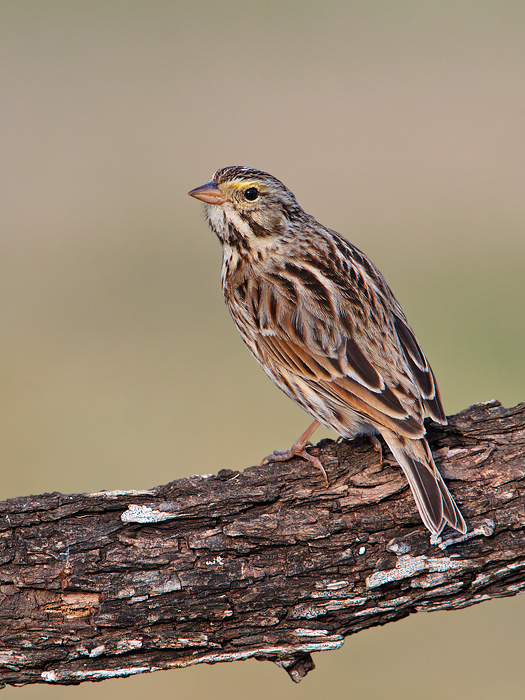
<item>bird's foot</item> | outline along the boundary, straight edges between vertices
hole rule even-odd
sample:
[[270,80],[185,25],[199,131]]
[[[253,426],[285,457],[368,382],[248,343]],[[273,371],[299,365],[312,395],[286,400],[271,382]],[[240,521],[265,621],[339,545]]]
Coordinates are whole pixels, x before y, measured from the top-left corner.
[[284,451],[276,450],[271,454],[265,457],[260,463],[260,466],[269,461],[280,462],[287,461],[295,457],[299,457],[304,459],[312,464],[322,472],[326,486],[327,488],[329,485],[328,477],[324,467],[318,457],[312,455],[306,451],[305,446],[296,443],[288,450]]
[[271,454],[261,460],[260,465],[270,461],[287,461],[295,457],[303,458],[311,463],[322,472],[327,488],[329,483],[326,471],[320,460],[306,451],[306,447],[311,446],[309,438],[320,424],[315,420],[300,437],[289,450],[283,451],[276,450]]

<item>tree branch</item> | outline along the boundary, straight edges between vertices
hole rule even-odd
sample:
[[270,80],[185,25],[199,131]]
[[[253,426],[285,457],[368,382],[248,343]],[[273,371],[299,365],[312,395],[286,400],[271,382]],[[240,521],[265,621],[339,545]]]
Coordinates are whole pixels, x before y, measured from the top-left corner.
[[302,460],[252,467],[241,473],[224,470],[213,476],[195,476],[146,491],[64,495],[58,493],[12,499],[0,504],[0,684],[19,684],[41,682],[71,684],[176,667],[254,657],[278,662],[297,682],[314,666],[309,653],[341,647],[347,635],[405,617],[412,612],[462,608],[494,597],[514,595],[525,587],[525,403],[508,410],[495,401],[473,406],[451,418],[448,426],[428,425],[429,440],[437,462],[469,524],[466,537],[447,529],[438,543],[430,543],[402,474],[388,453],[382,466],[368,441],[341,442],[322,441],[317,449],[331,481],[326,489],[318,472]]

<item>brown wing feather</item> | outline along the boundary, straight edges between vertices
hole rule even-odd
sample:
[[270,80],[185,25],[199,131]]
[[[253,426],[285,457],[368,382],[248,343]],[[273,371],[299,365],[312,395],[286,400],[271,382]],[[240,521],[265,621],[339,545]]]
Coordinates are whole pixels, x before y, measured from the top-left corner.
[[394,319],[394,325],[405,356],[414,377],[416,383],[420,389],[424,404],[430,416],[437,422],[442,424],[446,424],[447,420],[433,372],[414,334],[405,319],[404,320],[395,314]]
[[330,404],[340,413],[341,408],[347,406],[364,418],[378,425],[387,427],[407,437],[421,437],[424,433],[421,420],[410,414],[390,388],[386,387],[380,392],[373,392],[354,379],[329,372],[330,364],[326,357],[316,354],[292,341],[273,335],[266,335],[259,339],[259,352],[263,352],[265,364],[274,369],[274,373],[278,374],[283,371],[278,365],[283,365],[291,372],[304,380],[313,392]]
[[[330,327],[322,313],[315,314],[315,303],[311,300],[303,301],[299,311],[281,297],[277,304],[271,286],[258,279],[257,293],[251,296],[250,311],[259,331],[257,346],[251,349],[260,360],[277,377],[285,371],[291,373],[297,380],[305,383],[316,398],[315,405],[322,401],[338,415],[344,415],[346,409],[359,415],[362,419],[378,428],[385,427],[409,438],[421,437],[424,433],[421,403],[418,396],[411,391],[413,381],[406,371],[403,386],[393,381],[384,367],[379,371],[366,356],[354,338],[349,335],[348,320],[339,324],[332,322]],[[403,363],[396,362],[396,377],[403,367]],[[271,326],[263,322],[271,316],[273,321]],[[351,432],[350,417],[348,428]]]
[[[377,429],[387,428],[411,439],[423,436],[423,405],[435,420],[446,421],[433,374],[415,337],[402,314],[379,308],[377,314],[363,319],[355,315],[344,291],[334,289],[331,280],[310,268],[306,269],[288,263],[281,275],[250,277],[232,290],[240,304],[231,309],[240,331],[253,353],[281,386],[299,383],[306,387],[311,398],[299,402],[316,416],[316,408],[324,403],[323,418],[332,413],[342,418],[336,422],[352,432],[352,418],[357,414],[365,426],[367,422]],[[367,353],[361,348],[360,339],[369,346],[374,342],[378,352]],[[379,294],[370,308],[380,307],[383,297]],[[295,389],[291,394],[298,401],[298,393]],[[279,382],[285,371],[291,374]],[[374,285],[368,285],[368,295]]]

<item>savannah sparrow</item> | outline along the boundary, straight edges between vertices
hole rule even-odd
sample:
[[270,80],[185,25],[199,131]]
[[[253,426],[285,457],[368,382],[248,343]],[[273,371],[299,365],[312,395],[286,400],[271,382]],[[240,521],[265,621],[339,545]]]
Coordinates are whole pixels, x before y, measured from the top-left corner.
[[272,381],[315,420],[289,451],[272,453],[266,460],[286,460],[298,455],[316,465],[327,476],[319,459],[305,451],[311,435],[320,424],[332,428],[344,439],[367,433],[377,445],[377,433],[381,434],[406,475],[423,522],[432,533],[439,534],[447,523],[464,534],[466,523],[436,468],[425,434],[423,423],[424,410],[441,425],[447,423],[434,375],[401,308],[380,272],[362,252],[333,230],[328,229],[302,210],[292,192],[273,176],[252,168],[232,166],[217,170],[211,182],[189,191],[190,195],[206,203],[207,219],[223,246],[222,285],[224,299],[243,340]]

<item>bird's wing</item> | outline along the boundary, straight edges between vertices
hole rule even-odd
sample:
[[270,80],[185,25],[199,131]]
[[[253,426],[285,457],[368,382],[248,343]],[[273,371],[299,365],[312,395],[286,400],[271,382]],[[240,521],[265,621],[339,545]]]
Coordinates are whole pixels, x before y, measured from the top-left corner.
[[[388,336],[384,330],[362,339],[361,345],[346,312],[324,309],[312,292],[305,293],[297,304],[282,289],[276,290],[275,285],[259,278],[250,280],[244,298],[248,313],[257,330],[257,345],[252,350],[262,364],[276,376],[283,375],[285,380],[303,382],[323,401],[341,416],[346,407],[379,429],[385,427],[409,438],[421,437],[424,433],[421,399],[394,331]],[[372,342],[376,345],[367,355],[362,348],[362,344]]]
[[394,314],[394,325],[404,354],[416,383],[420,391],[426,409],[434,421],[443,424],[447,422],[438,387],[432,370],[412,330],[402,314]]

